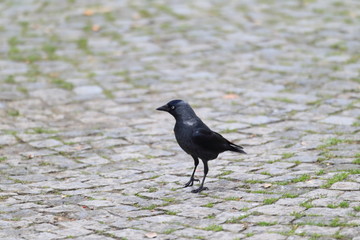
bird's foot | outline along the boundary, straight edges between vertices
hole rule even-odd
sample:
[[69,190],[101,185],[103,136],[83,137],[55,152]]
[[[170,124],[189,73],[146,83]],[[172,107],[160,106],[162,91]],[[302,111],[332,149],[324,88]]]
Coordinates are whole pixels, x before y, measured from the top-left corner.
[[200,181],[200,180],[195,178],[191,178],[184,186],[184,188],[191,186],[193,186],[193,182],[196,181]]
[[193,193],[200,193],[201,191],[208,190],[208,188],[206,187],[201,187],[203,186],[200,187],[197,189],[190,191]]

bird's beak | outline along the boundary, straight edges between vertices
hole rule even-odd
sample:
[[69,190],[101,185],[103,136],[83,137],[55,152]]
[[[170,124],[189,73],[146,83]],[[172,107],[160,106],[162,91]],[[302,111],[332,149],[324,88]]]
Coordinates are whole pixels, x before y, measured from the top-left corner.
[[166,105],[156,108],[156,110],[169,112],[169,107]]

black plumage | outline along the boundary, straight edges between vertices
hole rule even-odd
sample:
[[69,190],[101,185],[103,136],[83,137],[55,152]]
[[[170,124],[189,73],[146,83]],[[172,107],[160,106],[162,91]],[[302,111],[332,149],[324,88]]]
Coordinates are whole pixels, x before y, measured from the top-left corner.
[[199,163],[199,158],[201,159],[204,165],[204,176],[199,188],[192,191],[193,193],[197,193],[207,189],[204,185],[205,179],[209,169],[208,166],[208,161],[217,158],[218,154],[227,151],[231,151],[246,154],[242,147],[230,142],[221,135],[213,131],[205,124],[202,121],[195,113],[189,104],[181,100],[173,100],[163,106],[157,108],[157,110],[169,112],[176,120],[174,131],[177,142],[184,151],[193,157],[195,165],[191,178],[185,185],[184,187],[192,186],[194,181],[200,181],[194,178],[195,171]]

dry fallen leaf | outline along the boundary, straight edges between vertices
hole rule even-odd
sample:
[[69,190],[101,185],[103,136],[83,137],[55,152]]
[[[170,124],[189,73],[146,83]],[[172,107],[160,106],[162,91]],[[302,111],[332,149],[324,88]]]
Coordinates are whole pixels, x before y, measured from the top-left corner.
[[84,148],[80,145],[77,145],[73,147],[75,148],[73,149],[78,150],[82,150]]
[[135,20],[139,20],[141,17],[142,16],[138,13],[134,13],[132,16],[132,19]]
[[88,9],[84,11],[83,14],[83,15],[88,16],[92,16],[94,13],[94,11],[90,9]]
[[63,216],[56,216],[55,215],[54,220],[58,222],[70,221],[74,221],[75,219],[70,218]]
[[144,235],[148,238],[156,238],[157,237],[157,233],[153,232],[149,232]]
[[239,97],[238,95],[234,94],[227,94],[222,97],[225,99],[235,99]]
[[100,30],[100,26],[95,24],[95,25],[92,26],[92,31],[96,32]]

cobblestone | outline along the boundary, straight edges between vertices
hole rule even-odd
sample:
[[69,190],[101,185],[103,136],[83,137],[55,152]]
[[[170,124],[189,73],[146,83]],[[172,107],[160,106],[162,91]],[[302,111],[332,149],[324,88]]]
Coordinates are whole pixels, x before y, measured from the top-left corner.
[[[0,238],[5,240],[16,239],[77,239],[81,240],[112,239],[223,239],[359,239],[360,218],[360,134],[360,51],[358,1],[317,0],[189,1],[158,1],[130,0],[121,1],[73,0],[53,2],[36,0],[20,1],[4,0],[0,7],[0,190]],[[224,153],[215,161],[211,161],[207,182],[209,190],[199,194],[190,193],[191,189],[181,188],[190,176],[193,162],[178,146],[172,134],[174,119],[154,111],[157,107],[177,97],[190,102],[200,117],[211,127],[245,148],[247,155]],[[201,177],[203,170],[200,166],[196,177]]]

